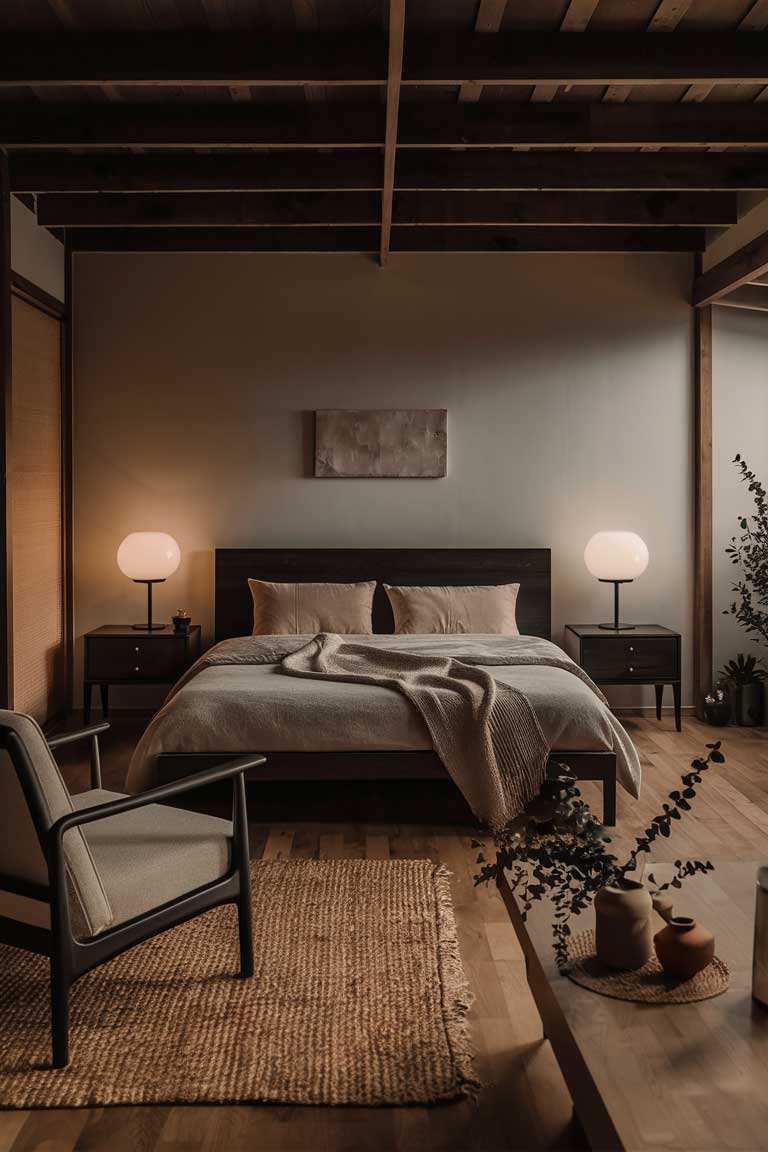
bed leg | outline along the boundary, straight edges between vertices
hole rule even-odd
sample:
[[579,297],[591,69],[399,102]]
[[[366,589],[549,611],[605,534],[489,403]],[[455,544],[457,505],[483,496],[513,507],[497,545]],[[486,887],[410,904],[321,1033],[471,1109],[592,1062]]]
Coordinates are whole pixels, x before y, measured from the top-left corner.
[[617,787],[615,774],[605,778],[603,782],[603,824],[607,826],[616,826],[617,802]]

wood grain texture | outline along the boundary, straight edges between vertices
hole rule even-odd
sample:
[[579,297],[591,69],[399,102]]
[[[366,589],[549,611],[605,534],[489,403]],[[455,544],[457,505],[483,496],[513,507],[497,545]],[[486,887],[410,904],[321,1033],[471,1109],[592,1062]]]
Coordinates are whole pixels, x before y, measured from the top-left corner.
[[[593,994],[556,972],[547,906],[535,909],[524,924],[516,901],[505,881],[499,887],[527,960],[528,979],[543,1022],[592,1147],[614,1152],[675,1148],[717,1152],[725,1147],[757,1149],[762,1146],[768,1109],[762,1087],[768,1067],[768,1016],[752,1005],[750,993],[755,879],[761,857],[751,861],[718,861],[714,872],[689,882],[674,898],[676,914],[694,917],[715,934],[717,954],[730,969],[730,986],[722,996],[686,1005],[640,1005]],[[571,922],[574,934],[595,925],[592,908]],[[654,863],[652,872],[662,880],[674,874],[672,863]],[[663,927],[663,920],[655,917],[654,931]],[[653,1109],[646,1105],[652,1095]]]
[[[571,1099],[543,1029],[526,981],[524,958],[504,906],[494,889],[474,888],[475,857],[468,830],[430,822],[429,794],[411,801],[423,814],[424,824],[292,822],[287,818],[295,789],[284,790],[283,816],[264,823],[256,797],[250,803],[252,856],[270,858],[319,857],[321,835],[325,852],[338,851],[355,858],[430,858],[449,867],[463,962],[475,996],[471,1020],[484,1088],[478,1099],[435,1108],[371,1109],[188,1107],[0,1113],[1,1152],[31,1152],[44,1148],[64,1152],[246,1152],[256,1147],[285,1152],[321,1147],[326,1152],[391,1149],[396,1152],[586,1152],[586,1141],[572,1118]],[[674,852],[723,860],[754,860],[763,853],[768,826],[768,747],[764,729],[731,729],[722,732],[728,765],[709,773],[693,811],[675,831]],[[642,829],[714,730],[689,719],[682,734],[676,734],[668,717],[659,723],[629,716],[624,721],[641,754],[645,777],[640,801],[619,795],[618,851]],[[104,787],[120,790],[140,724],[123,719],[104,740]],[[67,781],[75,791],[88,787],[88,759],[71,746],[60,758]],[[637,1064],[630,1045],[610,1049],[617,1067],[630,1086]],[[725,1079],[734,1077],[728,1046],[721,1046]],[[661,1045],[667,1034],[655,1029],[647,1035],[648,1044]],[[681,1062],[685,1056],[683,1037],[675,1051]],[[688,1034],[697,1045],[703,1035],[695,1028]],[[597,791],[585,784],[583,792],[592,801]],[[698,1065],[694,1059],[693,1074],[698,1084]]]
[[66,707],[66,644],[65,640],[63,507],[61,322],[15,296],[12,311],[13,357],[12,419],[13,583],[13,708],[34,716],[41,724]]
[[401,84],[403,64],[405,18],[405,0],[389,0],[389,31],[384,150],[383,165],[383,185],[381,201],[381,234],[379,256],[381,265],[386,264],[389,254],[393,209],[393,201]]
[[696,310],[694,316],[694,605],[693,632],[693,691],[697,714],[703,718],[703,697],[713,684],[713,463],[712,450],[713,438],[712,415],[713,361],[712,305],[707,305]]

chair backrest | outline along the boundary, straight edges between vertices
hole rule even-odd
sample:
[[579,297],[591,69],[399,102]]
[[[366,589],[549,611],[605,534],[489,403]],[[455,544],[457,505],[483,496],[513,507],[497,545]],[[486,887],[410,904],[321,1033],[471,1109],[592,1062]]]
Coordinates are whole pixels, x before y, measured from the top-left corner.
[[[32,717],[0,709],[0,888],[3,876],[24,884],[47,887],[49,882],[47,863],[42,846],[49,830],[60,817],[73,811],[70,795],[40,727]],[[73,899],[73,922],[88,935],[94,935],[108,927],[113,921],[112,911],[85,839],[79,827],[65,833],[64,844],[70,892]],[[22,746],[24,754],[20,755],[8,740],[9,733],[15,734]]]

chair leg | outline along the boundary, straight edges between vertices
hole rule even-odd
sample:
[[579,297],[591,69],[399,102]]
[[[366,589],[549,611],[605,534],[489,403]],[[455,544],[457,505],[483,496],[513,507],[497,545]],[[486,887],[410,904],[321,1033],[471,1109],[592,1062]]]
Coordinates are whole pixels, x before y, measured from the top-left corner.
[[240,976],[245,979],[254,976],[254,957],[252,912],[250,886],[248,878],[239,898],[238,903],[238,916],[240,959]]
[[244,776],[240,773],[233,782],[233,810],[234,850],[237,862],[239,875],[238,920],[240,955],[240,974],[244,979],[254,976],[254,959],[249,847],[249,841],[246,796]]
[[69,1062],[69,990],[70,982],[61,963],[52,954],[51,959],[51,1016],[53,1067],[62,1068],[67,1066]]

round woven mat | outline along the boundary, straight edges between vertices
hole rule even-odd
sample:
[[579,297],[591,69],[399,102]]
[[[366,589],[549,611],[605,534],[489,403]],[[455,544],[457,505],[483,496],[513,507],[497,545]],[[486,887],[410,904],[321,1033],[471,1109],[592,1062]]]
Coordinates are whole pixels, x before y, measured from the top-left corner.
[[632,971],[617,971],[606,967],[596,958],[594,932],[588,929],[572,937],[569,943],[570,966],[566,974],[575,983],[607,997],[634,1002],[663,1004],[690,1003],[715,997],[725,992],[729,985],[729,971],[727,965],[717,957],[703,970],[688,980],[681,980],[665,975],[654,953],[642,968]]

